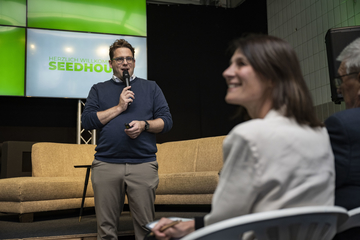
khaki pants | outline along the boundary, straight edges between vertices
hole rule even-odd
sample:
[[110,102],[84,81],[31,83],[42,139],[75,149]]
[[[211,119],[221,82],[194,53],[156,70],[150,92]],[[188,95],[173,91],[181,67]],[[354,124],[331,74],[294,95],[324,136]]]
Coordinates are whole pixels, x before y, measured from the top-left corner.
[[155,191],[158,185],[159,180],[158,175],[158,165],[156,161],[138,164],[118,164],[102,162],[95,159],[92,164],[92,170],[91,179],[94,192],[95,207],[97,222],[97,240],[107,239],[116,240],[118,239],[117,233],[118,231],[119,218],[123,208],[125,196],[125,192],[128,198],[130,211],[133,218],[133,222],[136,240],[143,240],[147,231],[144,225],[154,220],[155,210],[154,206],[155,196]]

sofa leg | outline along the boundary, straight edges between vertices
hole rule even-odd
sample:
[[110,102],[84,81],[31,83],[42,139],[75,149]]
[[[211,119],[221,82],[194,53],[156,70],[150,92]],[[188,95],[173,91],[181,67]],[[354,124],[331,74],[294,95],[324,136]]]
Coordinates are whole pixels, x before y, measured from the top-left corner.
[[20,214],[19,217],[19,222],[25,223],[26,222],[33,222],[33,220],[34,214],[32,213],[27,213],[23,214]]

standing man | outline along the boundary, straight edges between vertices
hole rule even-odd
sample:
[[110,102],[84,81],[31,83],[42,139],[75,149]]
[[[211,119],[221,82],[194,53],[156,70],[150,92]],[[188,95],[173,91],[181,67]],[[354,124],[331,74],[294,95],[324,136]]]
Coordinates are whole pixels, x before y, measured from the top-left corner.
[[[81,119],[84,129],[98,129],[98,144],[96,148],[95,158],[92,164],[92,174],[91,179],[94,192],[95,206],[97,221],[98,240],[103,239],[117,240],[119,219],[124,204],[125,194],[127,195],[130,209],[132,214],[136,240],[143,240],[146,233],[145,224],[154,220],[155,208],[154,210],[155,192],[158,185],[158,167],[155,154],[157,151],[155,134],[169,131],[172,127],[172,119],[167,102],[160,88],[155,82],[139,78],[134,75],[135,61],[135,49],[124,38],[116,41],[110,46],[109,53],[110,57],[109,64],[113,71],[113,76],[110,80],[93,85],[89,93]],[[124,76],[126,69],[130,74],[130,86],[126,87]],[[127,122],[131,128],[124,127]]]
[[[337,59],[341,64],[338,70],[339,77],[335,80],[339,87],[338,91],[342,93],[346,106],[346,110],[336,113],[328,118],[325,122],[330,138],[333,151],[335,158],[336,185],[335,194],[335,205],[342,206],[349,210],[360,207],[360,37],[347,46],[341,53]],[[360,239],[360,228],[355,228],[337,235],[334,239],[344,239],[348,240],[355,239]]]

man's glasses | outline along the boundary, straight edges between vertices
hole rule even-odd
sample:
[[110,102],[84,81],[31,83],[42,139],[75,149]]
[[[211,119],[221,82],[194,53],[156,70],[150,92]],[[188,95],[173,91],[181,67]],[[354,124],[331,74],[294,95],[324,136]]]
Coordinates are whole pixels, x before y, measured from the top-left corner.
[[336,88],[340,88],[340,87],[343,82],[342,77],[348,76],[350,75],[357,74],[360,72],[354,72],[340,76],[334,78],[334,80]]
[[125,59],[127,63],[132,63],[134,59],[133,57],[117,57],[119,58],[115,58],[111,60],[116,61],[117,64],[120,64],[124,62]]

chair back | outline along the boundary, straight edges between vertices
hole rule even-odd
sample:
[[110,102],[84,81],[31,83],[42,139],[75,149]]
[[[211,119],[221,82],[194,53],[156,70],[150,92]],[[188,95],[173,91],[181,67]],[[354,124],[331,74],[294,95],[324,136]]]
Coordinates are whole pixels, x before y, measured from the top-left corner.
[[348,212],[349,217],[345,223],[340,226],[337,233],[339,233],[347,230],[351,228],[358,227],[360,227],[360,207],[358,208],[356,208],[349,211]]
[[348,217],[346,209],[335,206],[315,206],[313,207],[302,207],[276,210],[272,211],[250,214],[225,220],[205,227],[186,236],[181,240],[216,240],[220,239],[233,240],[251,239],[262,240],[331,240],[337,231],[337,227],[346,221]]

